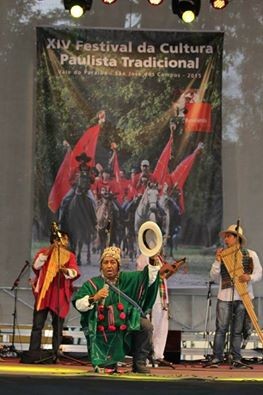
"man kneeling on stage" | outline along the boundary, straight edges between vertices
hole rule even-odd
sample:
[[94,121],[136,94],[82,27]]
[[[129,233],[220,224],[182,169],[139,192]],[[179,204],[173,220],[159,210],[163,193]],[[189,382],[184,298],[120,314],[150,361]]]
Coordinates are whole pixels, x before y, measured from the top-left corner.
[[150,311],[155,300],[159,282],[158,268],[149,265],[141,272],[120,272],[120,249],[116,247],[107,247],[102,254],[100,264],[101,275],[90,279],[84,283],[73,299],[73,303],[76,309],[81,312],[81,325],[87,340],[88,350],[91,361],[95,371],[100,371],[103,367],[105,372],[113,372],[117,370],[117,362],[123,361],[126,355],[133,355],[133,372],[140,373],[151,373],[146,366],[146,360],[152,348],[152,325],[145,315]]

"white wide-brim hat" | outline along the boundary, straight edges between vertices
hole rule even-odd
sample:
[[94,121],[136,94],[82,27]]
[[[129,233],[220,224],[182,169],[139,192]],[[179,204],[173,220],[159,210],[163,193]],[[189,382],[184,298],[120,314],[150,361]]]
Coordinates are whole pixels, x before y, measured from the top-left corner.
[[242,239],[242,243],[245,243],[246,241],[246,239],[244,235],[243,230],[241,226],[237,226],[237,224],[232,224],[234,225],[230,225],[227,229],[220,232],[219,235],[223,239],[226,233],[230,233],[235,235],[241,238]]
[[155,222],[151,221],[145,221],[147,222],[143,223],[139,229],[138,234],[138,245],[140,250],[143,255],[150,257],[152,257],[159,253],[160,253],[162,247],[163,241],[162,233],[160,228],[159,227]]

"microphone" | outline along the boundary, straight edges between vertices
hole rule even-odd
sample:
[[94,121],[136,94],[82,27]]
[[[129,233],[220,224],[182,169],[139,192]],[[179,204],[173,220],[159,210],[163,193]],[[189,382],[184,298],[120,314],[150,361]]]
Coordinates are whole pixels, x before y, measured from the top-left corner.
[[60,239],[62,238],[62,235],[59,229],[58,224],[54,221],[53,223],[52,221],[51,228],[52,234],[56,236]]
[[21,270],[17,278],[14,282],[13,287],[12,285],[11,291],[13,291],[19,284],[20,278],[25,270],[30,264],[31,263],[27,260],[24,262],[26,262],[22,269]]
[[238,217],[236,227],[235,229],[238,233],[240,225],[240,220]]
[[26,264],[24,265],[23,270],[28,266],[32,264],[27,260],[25,260]]
[[[103,298],[100,303],[101,304],[99,305],[104,307],[105,303],[105,299],[107,298]],[[109,290],[109,285],[108,284],[104,284],[104,285],[103,289],[108,290]]]

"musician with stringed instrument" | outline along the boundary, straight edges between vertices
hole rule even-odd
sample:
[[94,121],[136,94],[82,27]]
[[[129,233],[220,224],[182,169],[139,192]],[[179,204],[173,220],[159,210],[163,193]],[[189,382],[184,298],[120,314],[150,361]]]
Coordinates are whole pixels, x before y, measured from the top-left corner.
[[30,341],[29,351],[39,351],[41,348],[41,340],[42,332],[49,312],[52,318],[53,335],[52,342],[53,353],[57,353],[59,347],[62,339],[62,332],[64,320],[69,311],[70,304],[73,291],[73,282],[80,276],[80,272],[77,263],[75,255],[69,251],[69,237],[67,233],[59,230],[57,224],[53,222],[52,227],[52,233],[50,239],[51,246],[42,248],[37,252],[33,262],[33,270],[35,274],[35,278],[32,282],[32,287],[35,299],[35,303],[33,317],[33,323]]
[[159,285],[159,289],[151,313],[151,320],[153,327],[153,334],[152,338],[153,348],[151,358],[154,365],[172,365],[164,361],[164,352],[168,334],[169,312],[169,307],[168,290],[167,279],[176,273],[181,266],[185,264],[186,258],[179,259],[171,263],[166,262],[162,254],[162,249],[160,252],[154,256],[148,257],[142,254],[136,260],[137,270],[142,270],[148,264],[158,267],[160,276]]
[[216,251],[216,259],[212,266],[210,273],[211,280],[219,283],[219,289],[217,298],[216,319],[216,329],[213,347],[213,359],[208,364],[208,366],[216,367],[222,363],[224,359],[224,352],[226,335],[230,326],[230,340],[229,355],[231,363],[233,367],[245,367],[241,360],[241,347],[243,326],[246,313],[250,316],[253,324],[259,335],[260,339],[263,339],[263,335],[259,327],[253,307],[253,299],[254,297],[252,284],[262,279],[262,268],[257,253],[244,247],[246,241],[243,232],[238,220],[238,223],[230,226],[219,234],[224,241],[226,248],[221,248]]

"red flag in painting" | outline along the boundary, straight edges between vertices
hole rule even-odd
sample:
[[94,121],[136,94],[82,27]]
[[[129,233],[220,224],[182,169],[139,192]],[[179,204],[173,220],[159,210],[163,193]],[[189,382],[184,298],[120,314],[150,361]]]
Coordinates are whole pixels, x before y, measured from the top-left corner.
[[169,161],[171,157],[171,153],[173,141],[173,137],[171,132],[168,142],[163,150],[154,170],[153,174],[153,178],[157,181],[160,186],[164,186],[163,185],[169,175],[168,171],[168,167]]
[[91,158],[90,166],[95,166],[95,155],[97,142],[100,130],[100,125],[98,124],[94,126],[86,130],[86,131],[78,141],[72,151],[71,160],[71,168],[73,172],[78,167],[79,163],[76,159],[76,155],[77,156],[84,152]]
[[55,213],[58,209],[62,200],[65,195],[69,190],[71,186],[69,181],[70,177],[70,170],[71,154],[71,150],[66,153],[66,154],[62,163],[58,171],[54,182],[48,197],[48,206],[53,213]]
[[113,170],[114,176],[116,180],[117,183],[121,182],[120,181],[120,170],[118,158],[117,153],[117,152],[116,150],[114,155],[113,162]]
[[114,176],[114,180],[112,180],[113,192],[116,193],[117,197],[117,200],[121,203],[122,201],[123,193],[121,184],[120,173],[119,161],[118,160],[117,151],[115,150],[113,155],[112,165]]
[[180,206],[181,212],[184,212],[184,203],[183,188],[191,170],[197,155],[203,148],[203,144],[199,143],[197,147],[192,154],[191,154],[184,159],[175,169],[170,175],[170,178],[172,185],[176,186],[179,190],[181,194],[180,195]]
[[48,200],[48,205],[51,211],[55,213],[60,206],[62,200],[66,194],[72,186],[70,182],[79,164],[75,157],[84,152],[91,158],[90,165],[93,166],[95,165],[95,155],[97,142],[100,130],[100,126],[98,124],[94,126],[87,129],[78,141],[72,151],[69,151],[66,155],[59,169],[53,185],[50,192]]
[[200,103],[186,103],[185,108],[186,112],[185,119],[185,126],[184,131],[187,132],[211,132],[211,104],[202,102]]

